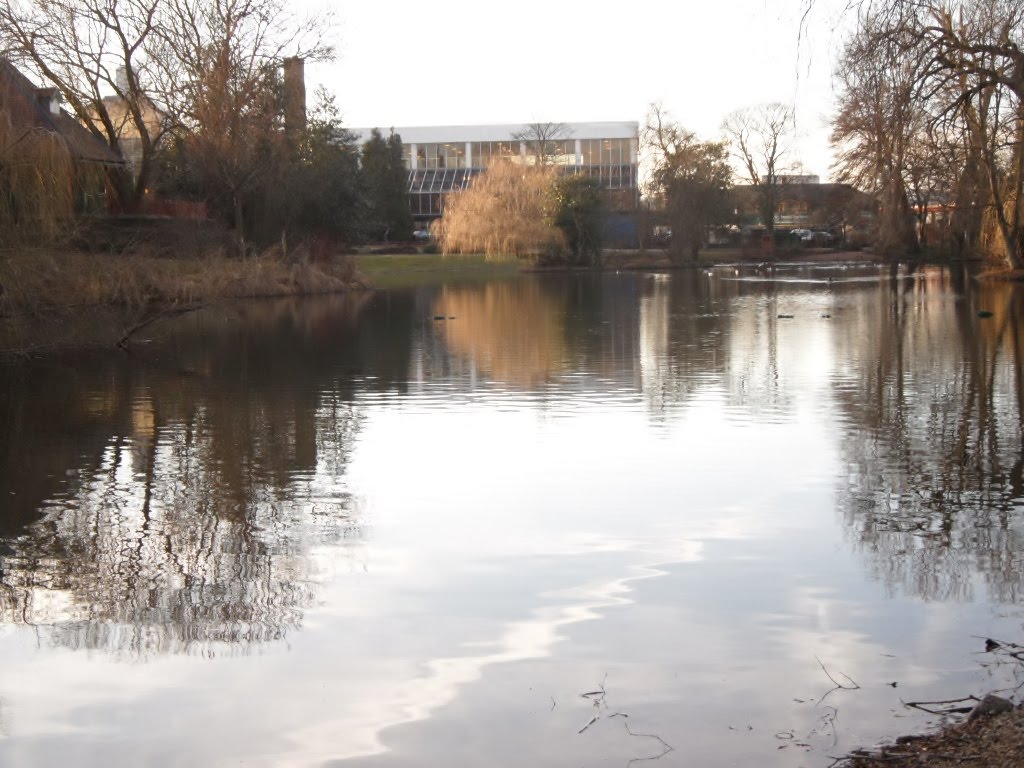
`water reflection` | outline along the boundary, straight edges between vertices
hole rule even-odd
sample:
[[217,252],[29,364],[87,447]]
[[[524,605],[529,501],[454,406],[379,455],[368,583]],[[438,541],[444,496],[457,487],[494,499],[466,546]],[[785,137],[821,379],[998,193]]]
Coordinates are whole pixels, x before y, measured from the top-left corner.
[[[538,276],[319,300],[242,304],[181,318],[134,347],[134,356],[102,355],[7,370],[0,394],[0,490],[8,502],[0,519],[0,650],[14,653],[0,690],[18,742],[45,754],[60,728],[82,716],[32,698],[33,683],[13,673],[57,658],[95,685],[96,665],[131,658],[181,674],[195,709],[175,717],[177,699],[142,672],[133,677],[140,711],[166,729],[159,738],[109,728],[166,756],[187,729],[194,762],[311,765],[350,758],[394,765],[477,764],[516,755],[533,765],[624,763],[643,752],[619,727],[569,742],[590,715],[577,698],[611,671],[616,705],[703,764],[815,764],[777,750],[772,733],[792,727],[823,756],[833,743],[812,703],[827,688],[815,655],[865,684],[858,701],[844,700],[843,716],[874,737],[901,691],[864,682],[863,672],[922,686],[947,684],[941,669],[952,657],[931,647],[932,638],[969,636],[993,606],[1019,606],[1022,595],[1021,294],[1010,285],[976,285],[962,271],[835,268],[690,271],[666,275]],[[206,724],[228,718],[207,679],[233,694],[230,735]],[[16,723],[33,706],[42,713],[37,745]],[[756,727],[726,744],[715,734],[747,722]],[[18,637],[45,641],[26,652]],[[484,735],[463,745],[467,728]]]
[[[243,651],[253,644],[279,639],[302,623],[303,610],[313,602],[321,566],[311,552],[317,545],[356,545],[364,537],[358,503],[345,487],[344,476],[361,418],[351,402],[350,358],[322,353],[322,341],[342,342],[356,335],[355,325],[367,297],[326,302],[310,312],[293,303],[274,304],[271,312],[242,304],[227,316],[203,314],[181,324],[157,351],[142,348],[143,362],[94,355],[71,370],[46,363],[32,372],[17,370],[7,384],[5,460],[0,471],[10,499],[3,519],[6,535],[0,587],[0,615],[5,621],[41,627],[48,641],[68,647],[98,649],[139,657],[171,652]],[[313,379],[300,387],[286,386],[297,366]]]
[[[1021,555],[1024,538],[1020,510],[1024,496],[1022,440],[1022,293],[1012,285],[987,285],[983,291],[963,291],[964,274],[932,271],[918,281],[883,284],[839,342],[840,358],[849,362],[836,376],[837,406],[849,427],[843,444],[850,472],[837,497],[851,539],[867,553],[872,572],[892,590],[904,590],[928,600],[969,600],[981,597],[995,602],[1020,603],[1024,582]],[[987,594],[977,596],[978,576]]]

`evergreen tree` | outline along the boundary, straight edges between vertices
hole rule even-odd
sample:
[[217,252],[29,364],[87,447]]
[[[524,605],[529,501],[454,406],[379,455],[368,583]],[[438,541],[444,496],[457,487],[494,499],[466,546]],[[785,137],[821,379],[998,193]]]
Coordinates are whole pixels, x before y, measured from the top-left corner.
[[564,175],[556,178],[553,186],[554,202],[554,224],[564,235],[568,260],[572,264],[592,264],[600,254],[602,229],[606,205],[600,183],[594,178],[576,175]]
[[360,187],[359,150],[356,135],[342,126],[333,97],[321,90],[318,94],[319,102],[294,149],[286,176],[277,191],[281,198],[278,203],[284,216],[284,228],[303,234],[327,235],[349,242],[359,239],[362,233],[364,213]]
[[401,136],[392,131],[386,140],[376,127],[362,149],[362,173],[367,213],[366,226],[368,235],[371,239],[384,240],[406,240],[412,237],[413,224],[407,197],[408,174],[404,165]]

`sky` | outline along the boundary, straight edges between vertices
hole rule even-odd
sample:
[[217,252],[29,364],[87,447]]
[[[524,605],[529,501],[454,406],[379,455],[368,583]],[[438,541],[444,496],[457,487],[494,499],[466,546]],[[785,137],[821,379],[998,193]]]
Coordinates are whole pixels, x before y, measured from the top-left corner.
[[840,0],[814,0],[801,26],[808,0],[675,0],[633,0],[605,3],[570,0],[517,0],[503,4],[460,0],[370,2],[345,0],[330,5],[334,17],[330,38],[336,49],[336,60],[307,66],[307,88],[311,98],[317,84],[334,94],[345,125],[352,127],[635,120],[642,124],[651,102],[660,102],[681,125],[707,139],[719,138],[722,120],[732,111],[776,100],[796,107],[797,135],[792,159],[827,181],[831,163],[827,124],[835,103],[832,74],[851,13],[842,13]]

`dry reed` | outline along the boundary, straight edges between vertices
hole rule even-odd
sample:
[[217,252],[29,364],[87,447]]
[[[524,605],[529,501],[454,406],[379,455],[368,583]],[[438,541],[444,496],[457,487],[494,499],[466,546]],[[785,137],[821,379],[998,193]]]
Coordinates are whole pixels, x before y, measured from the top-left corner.
[[71,314],[90,307],[106,305],[133,308],[163,304],[181,305],[211,302],[218,299],[329,293],[361,287],[363,283],[350,256],[339,256],[323,261],[297,260],[287,261],[268,255],[242,259],[227,256],[224,251],[216,250],[198,258],[161,258],[144,254],[121,255],[37,248],[0,253],[0,318],[32,317]]

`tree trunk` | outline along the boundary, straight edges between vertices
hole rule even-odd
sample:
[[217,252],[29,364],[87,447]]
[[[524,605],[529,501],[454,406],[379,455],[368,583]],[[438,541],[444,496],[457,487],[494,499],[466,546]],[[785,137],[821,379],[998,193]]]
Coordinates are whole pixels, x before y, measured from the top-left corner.
[[232,196],[233,200],[234,214],[234,226],[239,254],[243,259],[246,255],[246,235],[244,217],[244,208],[242,196],[239,192],[234,192]]
[[109,176],[111,187],[117,199],[113,205],[108,207],[123,213],[135,213],[141,201],[141,195],[135,184],[132,171],[129,167],[124,166],[110,169]]

